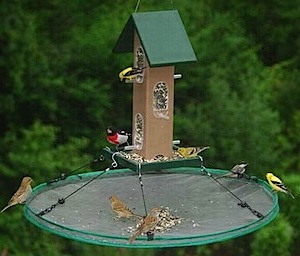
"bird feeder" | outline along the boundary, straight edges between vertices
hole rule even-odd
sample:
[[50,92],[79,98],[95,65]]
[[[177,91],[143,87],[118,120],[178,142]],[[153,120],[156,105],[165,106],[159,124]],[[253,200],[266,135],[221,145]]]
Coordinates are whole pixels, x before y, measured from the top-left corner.
[[[200,245],[223,241],[244,235],[259,229],[274,219],[279,210],[277,196],[266,182],[250,175],[241,175],[237,178],[226,177],[217,179],[229,171],[204,167],[202,156],[186,159],[143,163],[128,160],[125,153],[107,148],[99,158],[71,172],[39,185],[33,189],[32,195],[26,202],[24,213],[28,220],[38,227],[64,237],[93,244],[119,247],[140,248],[158,248]],[[114,48],[114,52],[134,52],[133,67],[123,72],[138,70],[135,76],[130,75],[127,82],[133,82],[133,113],[132,124],[133,144],[135,151],[145,159],[151,159],[162,155],[170,158],[172,154],[173,142],[174,78],[174,65],[178,63],[195,62],[196,58],[177,10],[155,12],[133,13],[127,22]],[[127,241],[137,224],[133,219],[117,220],[110,206],[109,197],[115,193],[140,215],[147,215],[150,209],[156,207],[163,207],[161,219],[154,236],[139,236],[133,244]],[[106,157],[111,161],[111,165],[102,171],[93,171],[75,175],[71,174],[96,162],[102,161]]]
[[133,62],[133,66],[143,71],[133,83],[133,118],[132,122],[133,144],[140,155],[147,159],[151,159],[158,155],[171,157],[173,149],[173,123],[174,101],[174,76],[178,77],[174,72],[174,64],[181,63],[194,62],[197,60],[178,12],[179,11],[173,10],[171,11],[150,12],[142,13],[133,13],[127,22],[114,48],[114,52],[118,53],[129,52],[133,52],[134,57]]

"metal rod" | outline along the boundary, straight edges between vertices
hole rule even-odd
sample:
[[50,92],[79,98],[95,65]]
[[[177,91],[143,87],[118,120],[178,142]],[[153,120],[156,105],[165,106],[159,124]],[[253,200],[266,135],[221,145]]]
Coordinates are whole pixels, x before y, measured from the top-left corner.
[[182,78],[182,74],[174,74],[174,79],[178,79]]

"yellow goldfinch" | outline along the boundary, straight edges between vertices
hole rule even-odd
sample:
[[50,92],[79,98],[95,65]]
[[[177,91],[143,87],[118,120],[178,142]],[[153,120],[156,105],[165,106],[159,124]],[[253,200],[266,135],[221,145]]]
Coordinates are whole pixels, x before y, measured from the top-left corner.
[[22,180],[20,187],[18,189],[9,201],[7,206],[1,210],[1,214],[3,212],[10,207],[15,206],[13,205],[21,204],[25,203],[25,202],[30,195],[32,190],[30,183],[33,181],[31,177],[24,177]]
[[210,147],[179,147],[177,150],[177,152],[185,158],[190,158],[195,157],[201,152],[209,148]]
[[136,79],[137,75],[141,74],[143,71],[143,69],[136,68],[132,67],[129,67],[125,69],[119,73],[120,82],[121,81],[125,80],[130,81],[132,81]]
[[285,193],[289,195],[293,198],[294,198],[293,194],[289,191],[282,181],[272,173],[267,173],[266,176],[268,182],[274,191],[277,191]]

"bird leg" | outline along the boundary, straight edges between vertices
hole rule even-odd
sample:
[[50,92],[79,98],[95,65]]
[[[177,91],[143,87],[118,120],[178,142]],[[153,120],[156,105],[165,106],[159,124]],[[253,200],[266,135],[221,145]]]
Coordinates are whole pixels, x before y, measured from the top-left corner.
[[147,234],[147,241],[152,241],[154,238],[154,232],[153,231],[149,231],[145,234]]

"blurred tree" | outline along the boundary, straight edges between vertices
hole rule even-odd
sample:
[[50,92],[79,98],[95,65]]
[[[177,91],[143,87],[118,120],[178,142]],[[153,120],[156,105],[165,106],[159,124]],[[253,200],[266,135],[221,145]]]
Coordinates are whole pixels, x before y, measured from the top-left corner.
[[266,255],[280,255],[287,256],[291,255],[291,249],[290,251],[291,246],[292,236],[293,230],[289,223],[283,216],[284,215],[279,214],[276,219],[270,224],[264,228],[260,230],[255,233],[253,242],[251,244],[252,251],[251,256]]
[[247,32],[249,37],[253,38],[256,43],[260,46],[260,55],[265,63],[269,65],[293,58],[297,55],[299,55],[300,47],[300,41],[297,36],[300,32],[300,25],[297,21],[300,17],[300,0],[290,1],[271,0],[260,2],[255,2],[247,0],[238,2],[234,1],[212,1],[211,4],[212,8],[217,11],[229,13],[237,18],[242,22],[243,26]]
[[[112,49],[125,23],[135,8],[137,1],[105,1],[89,0],[45,1],[37,0],[11,1],[5,0],[0,2],[1,25],[0,30],[0,120],[0,156],[1,190],[5,195],[0,201],[4,206],[17,187],[23,175],[32,175],[37,184],[55,176],[61,172],[67,172],[87,162],[106,144],[104,129],[109,123],[129,130],[131,126],[131,87],[120,83],[118,76],[119,71],[132,64],[132,54],[113,54]],[[299,110],[299,38],[299,0],[282,2],[275,0],[254,3],[249,1],[166,1],[151,0],[140,3],[138,11],[178,9],[199,61],[197,64],[177,65],[175,70],[183,74],[183,79],[175,82],[175,138],[180,138],[185,145],[209,145],[211,149],[205,152],[205,166],[229,169],[239,160],[249,161],[249,171],[263,178],[266,169],[272,169],[287,182],[297,197],[300,165],[298,160],[300,115]],[[148,255],[211,255],[237,252],[241,255],[249,255],[248,249],[252,236],[205,247],[185,248],[170,250],[134,250],[100,247],[81,244],[46,234],[27,223],[21,216],[20,205],[0,217],[0,229],[4,235],[0,239],[0,251],[8,247],[8,252],[14,255],[82,255],[86,254],[133,255],[143,254]],[[278,220],[257,233],[251,246],[253,255],[262,255],[275,240],[273,232],[280,231],[288,237],[282,239],[278,252],[282,252],[290,246],[294,248],[299,237],[297,213],[300,207],[296,200],[291,204],[288,198],[281,194],[282,215]],[[293,248],[294,256],[298,252]]]
[[[256,48],[244,35],[243,29],[230,16],[221,14],[211,18],[210,23],[198,33],[198,42],[203,50],[199,58],[200,64],[198,68],[206,71],[197,73],[190,68],[183,82],[179,81],[176,93],[175,135],[184,134],[184,140],[189,144],[210,145],[210,150],[206,153],[210,158],[210,166],[226,168],[230,168],[239,161],[246,161],[250,163],[249,168],[259,174],[265,171],[261,166],[276,166],[276,160],[279,153],[269,142],[276,141],[281,129],[277,113],[271,107],[271,93],[273,79],[272,72],[263,67],[256,54]],[[222,30],[222,38],[219,36]]]
[[[295,173],[294,171],[292,175],[289,171],[285,171],[285,172],[281,174],[280,178],[284,181],[285,185],[290,189],[295,196],[295,199],[293,199],[289,196],[284,194],[278,194],[281,208],[281,214],[286,220],[292,228],[292,235],[288,232],[283,234],[292,237],[288,238],[293,240],[289,248],[289,252],[291,252],[291,255],[297,255],[299,251],[297,245],[300,238],[300,229],[299,231],[300,221],[299,217],[300,205],[299,201],[300,189],[299,185],[300,183],[300,177],[299,173]],[[282,173],[277,170],[277,172]]]
[[[53,255],[57,256],[60,255],[68,255],[63,253],[63,249],[64,245],[58,242],[60,239],[35,228],[34,226],[30,225],[24,217],[20,208],[22,206],[15,206],[15,210],[14,207],[1,216],[0,223],[2,234],[6,235],[1,237],[0,252],[5,249],[9,255],[18,255],[23,256],[27,255],[29,256],[38,255],[42,252],[43,254],[48,256]],[[46,242],[51,240],[51,242]]]
[[[24,11],[22,3],[17,1],[1,1],[0,12],[2,19],[2,25],[0,29],[0,51],[1,59],[0,63],[1,95],[1,103],[0,116],[2,123],[0,130],[1,135],[8,129],[14,129],[16,125],[28,125],[29,116],[33,114],[30,103],[32,99],[28,93],[29,98],[24,97],[24,93],[27,89],[25,80],[34,79],[34,85],[29,84],[31,92],[33,86],[41,83],[41,77],[35,77],[38,72],[42,73],[44,78],[47,76],[47,69],[44,56],[39,50],[35,29],[34,16]],[[40,108],[40,104],[35,104],[36,109]],[[46,105],[51,106],[51,102],[47,101]]]
[[90,157],[81,150],[88,144],[88,139],[70,137],[68,142],[64,144],[58,144],[57,137],[58,129],[49,125],[44,125],[39,122],[35,122],[29,129],[21,129],[19,133],[8,133],[5,137],[2,143],[2,149],[7,155],[4,162],[8,163],[6,168],[2,169],[7,171],[4,173],[12,177],[19,177],[27,174],[34,175],[34,180],[39,183],[54,175],[54,176],[62,172],[66,173],[85,163],[90,161]]
[[298,155],[300,148],[299,132],[300,122],[300,107],[299,94],[300,96],[299,77],[300,73],[297,67],[299,64],[298,57],[293,60],[284,62],[272,66],[272,72],[274,77],[273,92],[273,97],[272,104],[279,113],[283,127],[283,136],[280,141],[280,145],[283,149],[284,155],[282,162],[282,167],[293,172],[300,170],[300,165]]
[[[90,161],[90,157],[82,152],[82,150],[88,142],[86,139],[72,138],[70,137],[68,142],[64,144],[57,144],[57,136],[58,130],[52,126],[46,125],[36,122],[28,129],[21,129],[19,133],[9,132],[1,143],[1,150],[7,153],[1,164],[1,173],[2,175],[0,183],[2,192],[1,203],[4,206],[19,186],[22,176],[26,175],[31,176],[34,180],[33,186],[46,181],[51,178],[57,177],[61,171],[67,173],[79,166]],[[0,222],[1,231],[5,236],[1,237],[0,250],[6,248],[8,252],[17,255],[39,255],[41,250],[46,255],[62,255],[63,246],[60,242],[54,243],[48,243],[49,235],[47,235],[28,224],[21,212],[20,206],[15,206],[1,215]]]

